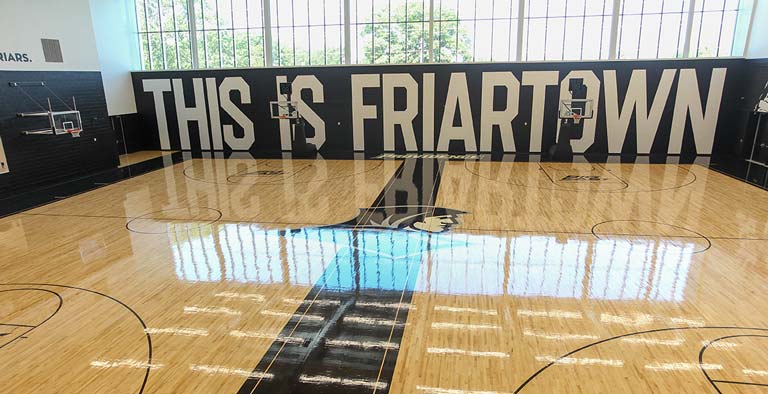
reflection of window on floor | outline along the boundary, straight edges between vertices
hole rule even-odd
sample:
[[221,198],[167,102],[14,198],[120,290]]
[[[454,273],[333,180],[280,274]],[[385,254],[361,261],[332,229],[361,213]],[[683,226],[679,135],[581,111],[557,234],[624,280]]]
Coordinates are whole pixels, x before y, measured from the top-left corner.
[[417,233],[382,231],[361,231],[356,234],[348,229],[314,228],[292,230],[263,229],[254,225],[240,224],[225,224],[217,226],[178,226],[170,238],[174,256],[177,276],[182,280],[195,281],[232,281],[268,284],[277,283],[310,286],[320,283],[328,289],[346,290],[353,289],[369,289],[402,290],[406,284],[415,282],[427,237]]
[[429,234],[405,231],[358,231],[336,228],[313,228],[294,230],[265,229],[245,224],[224,224],[217,226],[178,226],[171,238],[177,277],[190,281],[229,281],[268,284],[278,283],[307,286],[322,284],[329,290],[359,290],[374,289],[399,291],[405,288],[445,294],[475,294],[605,299],[682,301],[692,256],[697,245],[682,240],[642,239],[593,239],[527,235],[511,236],[452,234]]
[[565,298],[620,299],[644,299],[670,301],[683,300],[691,259],[696,245],[678,240],[592,240],[523,235],[508,237],[465,235],[452,235],[437,242],[460,242],[466,246],[455,246],[432,250],[431,267],[421,269],[430,273],[429,279],[416,290],[450,294],[474,294],[530,296],[543,296]]
[[692,256],[695,249],[695,244],[672,241],[658,241],[650,240],[634,240],[630,242],[622,240],[601,240],[596,242],[591,269],[589,297],[603,299],[629,299],[667,301],[681,301],[684,297],[684,291]]

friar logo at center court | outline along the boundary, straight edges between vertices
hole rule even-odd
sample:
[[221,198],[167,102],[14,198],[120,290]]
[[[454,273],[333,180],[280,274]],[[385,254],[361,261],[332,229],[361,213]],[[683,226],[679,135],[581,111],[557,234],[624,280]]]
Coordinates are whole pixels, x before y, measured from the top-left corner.
[[379,229],[421,231],[433,233],[440,233],[449,231],[453,225],[460,224],[459,217],[468,212],[447,208],[428,206],[386,206],[365,209],[361,209],[357,217],[351,220],[332,226],[337,227],[364,229]]

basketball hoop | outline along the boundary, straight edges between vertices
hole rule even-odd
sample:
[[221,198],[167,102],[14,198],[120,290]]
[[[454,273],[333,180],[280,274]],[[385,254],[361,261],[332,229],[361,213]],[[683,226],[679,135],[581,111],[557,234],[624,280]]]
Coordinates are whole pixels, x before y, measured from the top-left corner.
[[70,134],[73,138],[79,138],[82,131],[83,130],[78,128],[74,128],[72,129],[66,129],[65,131]]
[[575,124],[579,124],[582,118],[582,115],[577,113],[573,113],[572,116],[574,123]]

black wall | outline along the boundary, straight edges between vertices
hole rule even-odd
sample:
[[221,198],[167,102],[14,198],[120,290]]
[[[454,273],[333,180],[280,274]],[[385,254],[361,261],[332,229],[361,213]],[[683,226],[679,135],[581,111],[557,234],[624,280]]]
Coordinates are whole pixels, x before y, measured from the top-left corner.
[[142,131],[143,125],[140,115],[135,114],[127,114],[111,116],[110,121],[118,148],[119,154],[132,153],[147,149],[152,149],[154,144],[153,139],[149,138],[149,134]]
[[[510,71],[521,81],[523,71],[558,71],[561,82],[571,70],[592,70],[602,83],[594,145],[585,153],[608,153],[603,71],[616,70],[620,110],[633,70],[647,70],[647,94],[650,107],[662,73],[666,69],[696,69],[702,104],[706,104],[712,70],[716,68],[727,68],[727,72],[715,137],[713,152],[733,151],[739,138],[738,126],[743,119],[736,109],[741,105],[748,72],[747,61],[743,59],[710,59],[704,60],[520,63],[416,65],[400,66],[360,66],[211,70],[133,73],[137,105],[151,149],[160,149],[153,96],[143,90],[142,81],[150,79],[182,79],[186,106],[195,104],[192,80],[196,78],[215,78],[218,85],[225,77],[242,77],[251,89],[251,104],[241,104],[238,92],[231,93],[232,100],[254,123],[256,142],[251,146],[250,151],[281,151],[278,121],[270,119],[268,101],[277,99],[276,76],[286,76],[290,80],[299,75],[314,75],[324,88],[324,103],[312,103],[312,94],[306,91],[302,98],[325,121],[327,140],[322,150],[332,152],[352,152],[352,92],[350,80],[352,74],[409,73],[419,84],[419,113],[413,122],[418,145],[422,146],[422,90],[424,73],[435,73],[435,141],[439,139],[441,121],[451,73],[466,73],[474,128],[479,147],[481,89],[483,73],[491,71]],[[532,86],[520,86],[519,113],[512,123],[518,154],[538,150],[529,149],[533,90]],[[363,90],[364,104],[377,106],[377,120],[365,120],[366,152],[382,151],[382,97],[381,88]],[[678,71],[650,152],[666,154],[679,78]],[[558,86],[547,87],[544,126],[542,137],[542,151],[554,142],[557,128]],[[179,133],[173,92],[165,92],[164,98],[171,148],[180,149]],[[632,154],[638,152],[634,142],[637,129],[634,114],[621,153]],[[697,153],[689,120],[683,138],[682,153]],[[189,122],[191,150],[200,151],[197,122]],[[236,134],[243,131],[225,111],[217,110],[223,124],[234,124]],[[504,90],[494,94],[494,107],[504,106]],[[395,151],[405,151],[402,137],[396,128]],[[454,140],[449,149],[453,152],[464,152],[464,146]],[[405,95],[396,91],[395,106],[400,110]],[[493,152],[502,147],[497,130],[493,138]]]
[[[753,112],[756,104],[768,81],[768,59],[751,59],[746,61],[746,72],[739,76],[739,82],[742,88],[733,99],[733,109],[735,121],[733,130],[734,138],[721,146],[721,153],[725,155],[746,158],[750,157],[757,127],[758,116]],[[764,114],[760,127],[757,144],[764,143],[768,146],[768,118]],[[765,162],[768,149],[763,149],[767,152],[760,153],[763,157],[759,160]]]
[[[0,71],[0,132],[10,172],[6,174],[0,174],[0,198],[9,197],[15,192],[26,190],[96,171],[116,167],[118,162],[114,137],[108,118],[101,76],[99,72],[56,72]],[[34,82],[44,81],[51,90],[70,105],[74,95],[83,123],[83,131],[80,138],[73,138],[67,135],[43,135],[25,136],[20,133],[25,130],[46,128],[48,124],[46,118],[17,118],[16,113],[39,111],[39,107],[32,99],[44,104],[49,96],[52,101],[54,110],[67,110],[47,89],[40,87],[25,87],[23,91],[19,88],[9,86],[9,82]],[[27,97],[24,92],[32,97]]]

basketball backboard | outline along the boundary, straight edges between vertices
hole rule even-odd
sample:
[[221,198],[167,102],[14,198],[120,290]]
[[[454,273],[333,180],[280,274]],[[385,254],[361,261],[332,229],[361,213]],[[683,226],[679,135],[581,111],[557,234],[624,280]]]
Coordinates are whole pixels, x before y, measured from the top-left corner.
[[593,108],[593,100],[589,99],[566,99],[560,101],[559,116],[560,119],[590,119],[594,117]]
[[[9,86],[20,89],[22,93],[41,109],[38,111],[17,113],[17,117],[24,118],[28,118],[32,117],[48,119],[48,127],[35,130],[30,130],[22,131],[22,135],[57,135],[68,134],[73,137],[79,137],[82,130],[82,124],[80,112],[77,108],[75,97],[72,97],[72,106],[65,102],[48,87],[45,82],[10,82]],[[46,98],[47,106],[37,100],[29,93],[24,89],[27,87],[42,87],[50,94],[54,96],[66,109],[59,111],[54,110],[50,96]]]
[[298,103],[294,101],[271,101],[270,106],[271,118],[276,119],[294,119],[298,118]]

